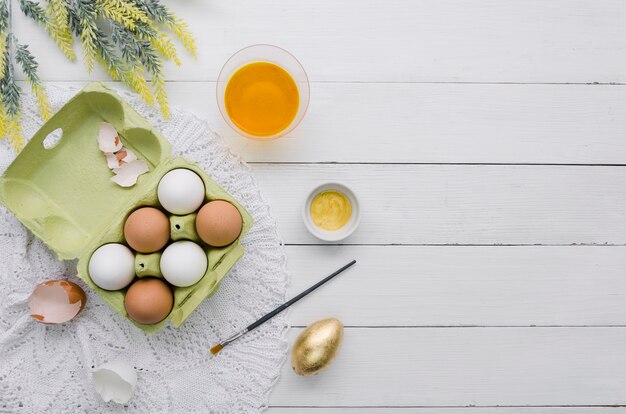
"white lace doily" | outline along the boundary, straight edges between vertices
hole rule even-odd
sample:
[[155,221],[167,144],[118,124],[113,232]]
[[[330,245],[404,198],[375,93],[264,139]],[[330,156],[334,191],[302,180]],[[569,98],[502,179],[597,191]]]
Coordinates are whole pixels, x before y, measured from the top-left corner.
[[[163,121],[157,111],[146,105],[132,94],[121,92],[122,96],[168,138],[175,153],[197,162],[202,168],[246,207],[254,220],[254,225],[242,242],[247,251],[225,278],[215,295],[201,304],[177,331],[169,325],[157,334],[145,334],[116,312],[76,277],[75,262],[59,262],[50,251],[21,225],[5,208],[0,208],[0,412],[48,413],[119,412],[166,413],[256,412],[267,406],[269,393],[278,376],[287,351],[287,315],[280,315],[232,344],[215,357],[210,357],[209,348],[219,339],[225,339],[284,301],[287,281],[286,254],[269,208],[262,198],[253,174],[243,161],[229,151],[219,136],[204,122],[189,113],[173,110],[170,121]],[[43,325],[30,318],[26,301],[37,282],[66,277],[82,286],[88,297],[86,307],[76,319],[61,325]],[[136,367],[138,378],[135,394],[126,406],[103,402],[96,393],[91,380],[93,367],[118,358],[127,360]],[[24,135],[30,138],[42,124],[31,96],[26,96],[23,112]],[[49,85],[48,90],[52,106],[57,109],[76,93],[79,89]],[[0,144],[0,173],[4,171],[16,155],[4,139]]]

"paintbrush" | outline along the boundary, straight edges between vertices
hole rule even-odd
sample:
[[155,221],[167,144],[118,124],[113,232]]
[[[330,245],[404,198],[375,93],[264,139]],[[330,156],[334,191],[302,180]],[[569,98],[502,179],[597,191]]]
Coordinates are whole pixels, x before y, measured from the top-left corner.
[[220,352],[223,348],[248,332],[253,330],[278,314],[286,309],[290,306],[309,294],[356,263],[356,259],[345,265],[322,280],[288,301],[262,317],[238,333],[232,336],[211,348],[210,352],[214,355]]

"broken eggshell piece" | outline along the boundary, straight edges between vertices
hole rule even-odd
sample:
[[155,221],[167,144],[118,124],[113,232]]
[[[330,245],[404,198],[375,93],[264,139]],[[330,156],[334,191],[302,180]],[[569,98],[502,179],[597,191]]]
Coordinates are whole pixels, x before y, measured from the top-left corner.
[[135,160],[128,163],[124,163],[120,168],[114,168],[113,171],[116,174],[110,179],[115,183],[123,187],[128,187],[132,186],[136,183],[139,176],[149,171],[149,168],[146,162],[142,160]]
[[86,295],[82,288],[74,283],[64,280],[50,280],[37,285],[27,301],[31,312],[31,316],[40,322],[50,324],[55,324],[67,322],[73,318],[83,309],[86,302]]
[[100,126],[98,137],[98,144],[101,151],[105,153],[114,153],[122,149],[122,143],[116,130],[111,124],[103,122]]
[[110,169],[114,169],[122,167],[124,163],[129,163],[133,161],[137,160],[136,155],[130,150],[124,147],[116,153],[107,153],[105,154],[107,161],[108,166]]
[[137,380],[137,374],[132,366],[128,362],[121,360],[116,360],[104,364],[95,369],[92,374],[92,378],[96,390],[103,400],[106,402],[112,401],[116,403],[123,404],[127,403],[133,395]]
[[131,187],[137,182],[138,176],[149,171],[148,164],[142,160],[138,160],[135,154],[129,149],[124,147],[122,141],[114,127],[108,123],[104,122],[100,124],[98,136],[98,141],[99,149],[104,153],[108,166],[115,174],[110,180],[123,187]]

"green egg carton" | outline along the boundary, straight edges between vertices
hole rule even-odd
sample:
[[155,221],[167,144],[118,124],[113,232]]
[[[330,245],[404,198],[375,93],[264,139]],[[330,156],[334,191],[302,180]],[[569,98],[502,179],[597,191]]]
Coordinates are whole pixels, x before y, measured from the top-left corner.
[[[113,91],[100,83],[92,83],[85,87],[41,127],[0,179],[0,202],[13,212],[17,218],[63,260],[78,259],[77,270],[78,276],[116,310],[146,332],[156,332],[170,320],[177,329],[200,303],[215,292],[223,278],[245,251],[240,241],[252,226],[253,221],[246,209],[195,164],[182,158],[172,158],[170,144],[162,135]],[[243,229],[238,239],[229,246],[216,248],[201,244],[207,253],[209,269],[200,281],[190,287],[173,287],[174,305],[168,318],[156,324],[144,325],[132,321],[124,309],[125,290],[109,291],[100,288],[93,283],[88,272],[88,263],[93,252],[102,245],[109,243],[125,243],[123,235],[124,222],[130,213],[139,207],[150,206],[161,208],[157,199],[157,185],[164,174],[175,168],[189,168],[202,178],[206,191],[206,201],[220,199],[232,203],[239,211],[243,219]],[[134,187],[122,188],[110,180],[113,174],[98,146],[97,136],[101,122],[113,124],[124,145],[149,164],[149,172],[140,176]],[[184,216],[171,216],[172,240],[190,239],[198,241],[194,228],[194,215]],[[150,255],[136,255],[136,277],[159,276],[158,263],[160,253]],[[57,129],[62,129],[62,137],[55,146],[44,147],[45,138]]]

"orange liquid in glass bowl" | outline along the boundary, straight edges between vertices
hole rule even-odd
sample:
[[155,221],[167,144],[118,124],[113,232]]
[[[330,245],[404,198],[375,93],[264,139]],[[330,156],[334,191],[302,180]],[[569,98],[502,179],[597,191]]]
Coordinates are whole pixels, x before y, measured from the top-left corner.
[[267,137],[275,135],[288,128],[297,115],[299,107],[299,93],[297,84],[289,73],[281,67],[275,64],[267,62],[254,62],[241,67],[230,78],[225,89],[224,102],[227,113],[232,122],[243,131],[251,135],[261,137]]

